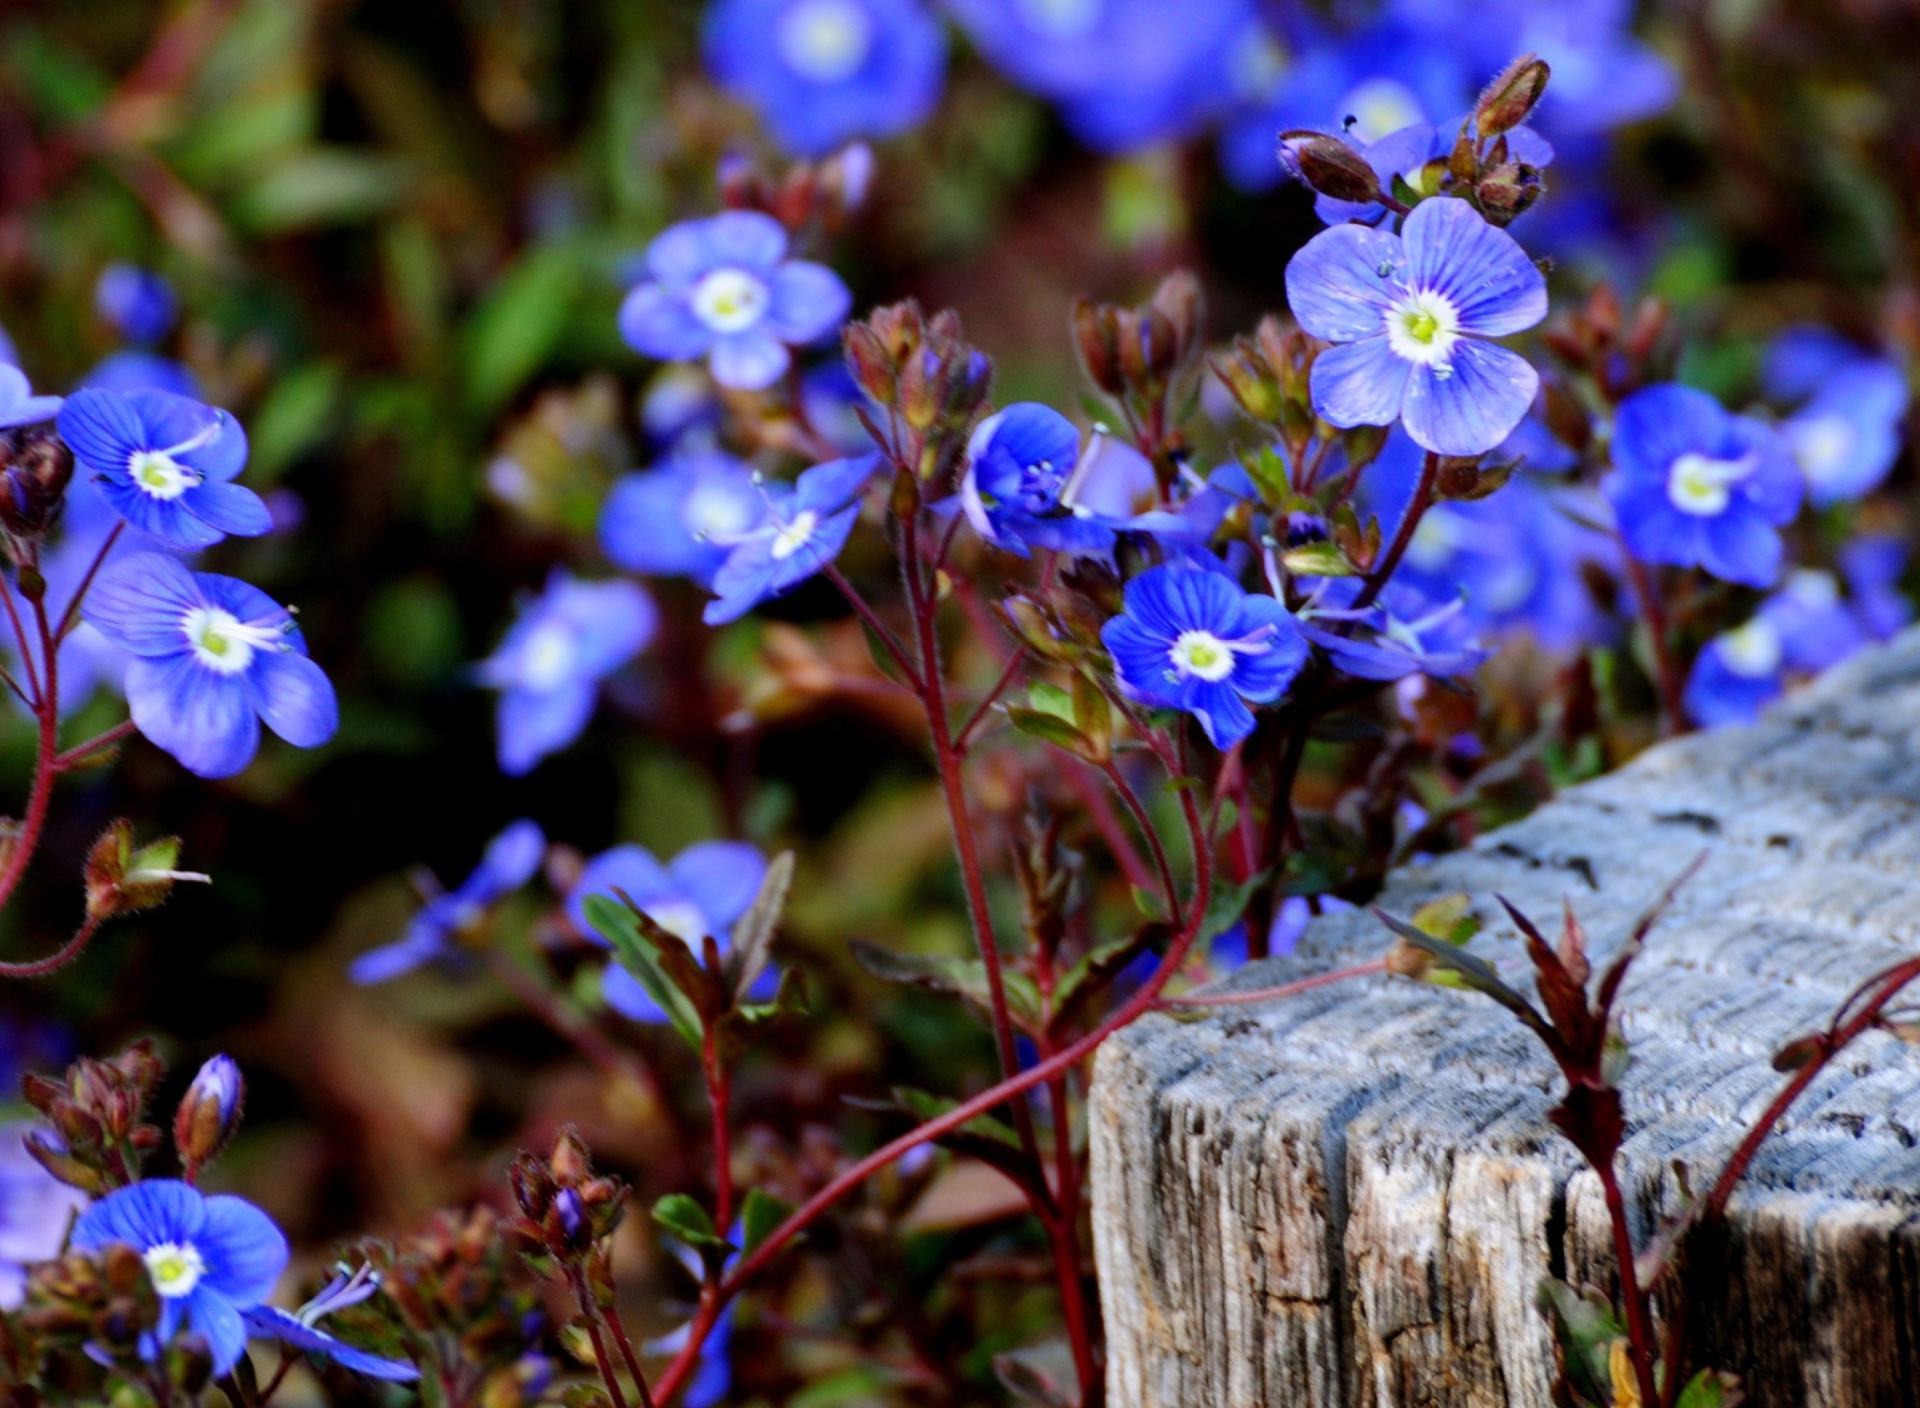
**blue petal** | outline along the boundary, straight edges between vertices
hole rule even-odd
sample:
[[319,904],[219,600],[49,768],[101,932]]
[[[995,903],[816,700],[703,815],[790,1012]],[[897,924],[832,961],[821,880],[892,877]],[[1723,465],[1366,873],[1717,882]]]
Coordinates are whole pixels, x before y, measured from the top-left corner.
[[1724,580],[1761,588],[1771,586],[1778,578],[1785,552],[1779,534],[1757,511],[1736,502],[1729,510],[1704,522],[1704,543],[1699,562],[1708,572]]
[[1669,471],[1676,458],[1688,452],[1721,455],[1729,430],[1730,417],[1714,397],[1696,388],[1665,382],[1645,388],[1628,397],[1617,410],[1612,455],[1616,466],[1630,475],[1658,482],[1664,491]]
[[811,344],[842,324],[852,307],[852,295],[836,273],[824,265],[805,261],[792,261],[779,266],[770,283],[771,300],[766,319],[766,327],[784,342],[799,345]]
[[549,692],[510,689],[502,692],[497,713],[498,755],[502,770],[513,777],[528,773],[542,758],[571,744],[585,728],[593,712],[598,688],[592,679],[569,682]]
[[785,228],[772,216],[756,211],[727,211],[699,223],[705,226],[703,236],[714,267],[737,268],[766,277],[772,277],[787,252],[788,238]]
[[315,1327],[308,1325],[277,1307],[261,1305],[248,1308],[243,1315],[247,1329],[256,1337],[273,1339],[305,1353],[321,1355],[346,1368],[373,1378],[391,1382],[410,1382],[419,1379],[418,1369],[404,1361],[385,1358],[354,1347]]
[[315,748],[331,740],[338,728],[338,709],[333,687],[318,665],[304,655],[290,652],[260,652],[244,677],[253,706],[267,726],[287,742],[301,748]]
[[689,846],[671,861],[670,872],[679,889],[706,917],[716,936],[724,940],[728,929],[752,904],[767,873],[768,863],[758,848],[746,842],[710,841]]
[[391,980],[444,955],[444,942],[438,930],[423,930],[410,927],[406,938],[366,951],[353,960],[348,969],[349,978],[356,984],[371,986]]
[[1170,667],[1171,638],[1150,631],[1129,614],[1111,618],[1102,628],[1101,636],[1123,683],[1141,698],[1156,704],[1171,703],[1175,695],[1167,674]]
[[738,619],[775,592],[774,581],[777,565],[771,554],[770,538],[763,536],[737,546],[715,574],[712,586],[716,598],[704,607],[703,620],[707,625],[723,625]]
[[1384,333],[1322,351],[1314,360],[1311,372],[1311,394],[1316,415],[1341,428],[1391,424],[1401,413],[1413,364],[1394,354]]
[[243,770],[257,751],[259,725],[245,685],[239,678],[221,676],[199,665],[192,655],[183,653],[166,659],[136,658],[128,668],[125,686],[132,719],[139,731],[200,777],[225,778]]
[[1401,290],[1407,256],[1399,236],[1354,225],[1340,225],[1317,233],[1289,262],[1285,276],[1289,309],[1306,332],[1332,342],[1345,343],[1383,333],[1386,315]]
[[1539,388],[1538,372],[1523,358],[1507,348],[1463,338],[1453,346],[1445,377],[1439,367],[1414,366],[1406,387],[1403,420],[1409,435],[1424,448],[1447,456],[1472,456],[1493,449],[1506,439],[1525,416]]
[[568,913],[581,932],[601,941],[588,923],[584,911],[584,900],[595,894],[612,897],[616,890],[623,892],[644,910],[656,903],[676,896],[678,888],[672,875],[649,851],[635,844],[622,844],[600,854],[586,864],[567,900]]
[[181,1301],[188,1327],[206,1339],[211,1354],[214,1375],[224,1375],[231,1371],[245,1350],[246,1332],[238,1309],[234,1303],[204,1281]]
[[192,573],[175,558],[148,551],[127,557],[102,569],[82,605],[83,618],[115,644],[139,656],[166,657],[182,653],[188,645],[181,619],[205,601]]
[[273,519],[264,501],[252,490],[239,485],[208,481],[187,492],[180,500],[186,510],[211,527],[225,534],[246,537],[263,535],[273,528]]
[[480,863],[460,888],[460,896],[468,903],[485,905],[524,885],[538,870],[546,854],[546,838],[538,824],[529,819],[521,819],[511,824],[489,842]]
[[723,386],[744,390],[763,390],[775,383],[786,372],[791,360],[788,350],[773,334],[762,326],[741,333],[722,336],[715,341],[709,356],[709,369],[715,381]]
[[652,1024],[667,1022],[668,1018],[634,976],[617,963],[609,963],[602,973],[602,994],[609,1007],[631,1021]]
[[868,454],[822,463],[802,472],[796,482],[792,507],[786,516],[790,519],[797,511],[808,510],[821,514],[836,513],[849,504],[878,470],[881,462],[878,454]]
[[73,452],[80,469],[89,475],[124,474],[132,455],[145,447],[143,443],[144,432],[140,419],[125,397],[115,392],[88,389],[67,398],[57,418],[57,431]]
[[658,611],[651,596],[636,582],[617,580],[587,583],[567,582],[563,588],[568,614],[578,620],[577,665],[581,674],[599,679],[626,665],[648,645],[658,628]]
[[285,609],[259,588],[238,578],[212,573],[194,573],[194,580],[207,604],[225,609],[242,622],[282,620],[281,642],[295,652],[305,656],[307,648],[302,632],[288,620]]
[[[197,470],[208,482],[223,483],[236,478],[245,467],[249,447],[245,430],[230,413],[218,408],[203,408],[211,414],[218,428],[212,439],[203,444],[179,454],[179,460]],[[160,396],[168,394],[160,391],[136,391],[130,395],[139,409],[141,396]]]
[[683,293],[676,292],[659,282],[647,282],[636,287],[627,294],[618,313],[618,327],[625,342],[639,353],[664,361],[688,361],[705,354],[713,344],[714,332],[694,314]]
[[1404,221],[1402,236],[1411,265],[1411,283],[1417,288],[1437,290],[1448,298],[1459,316],[1461,332],[1476,336],[1500,337],[1533,327],[1547,315],[1548,300],[1544,276],[1510,235],[1488,223],[1461,199],[1437,198],[1422,201]]
[[150,1179],[116,1191],[94,1203],[77,1219],[70,1242],[78,1251],[96,1251],[113,1244],[125,1245],[143,1252],[163,1243],[192,1241],[206,1220],[206,1199],[182,1181],[166,1179]]
[[204,1222],[194,1241],[206,1264],[201,1284],[242,1306],[260,1303],[270,1294],[289,1260],[287,1240],[265,1212],[243,1199],[228,1194],[206,1198]]
[[1200,722],[1209,740],[1215,747],[1224,751],[1248,736],[1256,725],[1253,714],[1228,682],[1223,680],[1216,682],[1197,681],[1198,687],[1191,692],[1188,708]]
[[124,476],[99,478],[94,485],[112,510],[141,532],[171,546],[187,549],[205,548],[222,540],[224,533],[194,516],[186,506],[186,500],[194,491],[173,500],[160,500],[137,488]]

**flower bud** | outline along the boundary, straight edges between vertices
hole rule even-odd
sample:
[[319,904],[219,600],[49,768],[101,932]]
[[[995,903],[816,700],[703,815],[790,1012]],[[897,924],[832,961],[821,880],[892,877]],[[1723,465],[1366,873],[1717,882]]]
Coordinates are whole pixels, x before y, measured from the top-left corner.
[[1082,299],[1073,306],[1072,317],[1075,342],[1086,377],[1100,390],[1109,395],[1119,395],[1124,387],[1119,369],[1113,308]]
[[238,1065],[223,1053],[208,1060],[198,1072],[176,1110],[173,1131],[176,1150],[185,1168],[196,1172],[214,1160],[225,1147],[239,1126],[244,1096],[244,1081]]
[[1538,169],[1522,164],[1510,163],[1488,170],[1476,185],[1476,192],[1483,212],[1492,223],[1503,227],[1531,207],[1546,190]]
[[1301,179],[1316,192],[1337,200],[1363,204],[1377,201],[1380,197],[1378,176],[1362,155],[1340,138],[1312,131],[1299,131],[1282,134],[1282,146],[1291,156],[1290,166],[1298,171]]
[[12,536],[35,539],[50,529],[57,518],[73,469],[73,454],[51,425],[0,432],[0,522]]
[[109,826],[90,851],[84,871],[89,919],[101,920],[153,908],[165,901],[177,880],[210,883],[209,875],[174,870],[180,847],[179,838],[166,838],[135,849],[131,824],[122,818]]
[[1535,54],[1525,54],[1516,59],[1483,90],[1475,109],[1474,124],[1480,137],[1487,138],[1500,135],[1522,124],[1540,99],[1550,79],[1550,67]]

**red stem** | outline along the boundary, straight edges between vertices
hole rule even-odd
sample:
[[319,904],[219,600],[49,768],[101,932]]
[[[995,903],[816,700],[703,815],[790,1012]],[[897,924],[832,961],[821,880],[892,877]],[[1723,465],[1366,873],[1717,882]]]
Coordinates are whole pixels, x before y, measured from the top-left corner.
[[617,1306],[610,1306],[602,1312],[602,1317],[609,1331],[613,1336],[630,1375],[633,1379],[642,1408],[654,1408],[653,1397],[649,1390],[641,1364],[618,1312]]
[[91,755],[115,745],[134,734],[138,730],[130,719],[85,742],[59,753],[53,762],[57,771],[67,771]]
[[867,628],[880,642],[914,691],[923,693],[925,684],[899,640],[834,564],[828,563],[822,569],[823,573],[838,589]]
[[101,919],[89,915],[72,937],[55,953],[40,960],[16,963],[0,963],[0,979],[34,979],[50,975],[70,965],[83,954],[100,926]]
[[[53,783],[58,771],[58,680],[57,649],[53,644],[43,601],[32,603],[42,649],[43,687],[35,689],[38,738],[34,776],[27,810],[5,870],[0,873],[0,905],[4,905],[17,888],[36,851],[49,806]],[[8,601],[10,612],[12,592],[0,591]]]
[[627,1400],[619,1382],[617,1366],[612,1362],[607,1352],[595,1303],[580,1271],[576,1268],[569,1274],[574,1296],[586,1325],[594,1353],[595,1365],[617,1408],[627,1408]]
[[1683,683],[1672,650],[1669,622],[1658,584],[1648,567],[1636,559],[1622,539],[1622,557],[1626,564],[1628,578],[1646,620],[1655,658],[1657,687],[1660,693],[1662,710],[1661,731],[1663,737],[1674,737],[1684,730]]
[[702,1044],[702,1066],[710,1102],[716,1189],[716,1225],[723,1237],[732,1224],[733,1184],[731,1172],[730,1135],[728,1116],[730,1096],[730,1076],[719,1054],[712,1026],[703,1027]]
[[1254,1004],[1294,995],[1350,979],[1389,971],[1389,961],[1383,958],[1362,964],[1316,975],[1290,983],[1261,989],[1213,994],[1195,994],[1161,999],[1156,1005],[1161,1008],[1236,1006]]
[[[1656,1348],[1651,1323],[1647,1293],[1641,1286],[1631,1234],[1613,1160],[1596,1167],[1595,1171],[1602,1185],[1611,1224],[1626,1316],[1629,1343],[1641,1405],[1652,1405],[1660,1402],[1654,1371]],[[1674,1366],[1668,1366],[1669,1377],[1675,1373]]]
[[1110,757],[1101,767],[1148,843],[1164,892],[1168,917],[1174,915],[1178,909],[1177,887],[1165,849],[1143,805]]
[[[1078,1234],[1080,1187],[1078,1160],[1073,1147],[1071,1107],[1068,1088],[1068,1073],[1063,1071],[1046,1082],[1053,1124],[1056,1191],[1060,1214],[1051,1230],[1054,1261],[1083,1407],[1092,1403],[1097,1384],[1097,1369],[1093,1348],[1094,1332],[1083,1279]],[[1051,1047],[1042,1039],[1041,1056],[1051,1055]]]
[[1154,882],[1154,873],[1129,836],[1100,784],[1093,779],[1090,766],[1074,759],[1065,761],[1063,774],[1068,784],[1086,807],[1097,830],[1131,886],[1144,891]]
[[1409,547],[1421,520],[1432,503],[1432,493],[1438,470],[1439,456],[1429,451],[1423,458],[1422,468],[1411,499],[1384,555],[1375,566],[1352,605],[1352,610],[1359,610],[1371,605],[1392,576]]

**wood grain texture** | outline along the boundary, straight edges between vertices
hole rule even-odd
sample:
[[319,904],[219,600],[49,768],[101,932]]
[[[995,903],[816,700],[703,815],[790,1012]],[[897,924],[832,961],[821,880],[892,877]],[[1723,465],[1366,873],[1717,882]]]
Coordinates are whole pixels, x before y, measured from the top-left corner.
[[[1537,1043],[1487,999],[1383,976],[1192,1020],[1150,1017],[1109,1041],[1098,1058],[1090,1113],[1094,1230],[1115,1408],[1547,1405],[1553,1368],[1549,1330],[1533,1299],[1548,1272],[1610,1285],[1612,1258],[1600,1188],[1544,1122],[1558,1079]],[[1446,892],[1469,892],[1485,929],[1473,946],[1517,986],[1531,986],[1517,935],[1492,899],[1498,891],[1548,925],[1570,897],[1603,957],[1666,883],[1704,848],[1711,857],[1655,931],[1620,1003],[1634,1061],[1624,1083],[1632,1136],[1622,1155],[1623,1182],[1643,1240],[1680,1203],[1679,1163],[1703,1186],[1781,1082],[1768,1063],[1784,1040],[1822,1024],[1858,980],[1920,946],[1920,631],[1845,665],[1759,725],[1668,744],[1457,854],[1397,873],[1379,902],[1398,914]],[[1700,1354],[1743,1375],[1760,1408],[1920,1408],[1920,1052],[1878,1034],[1861,1041],[1814,1085],[1757,1160],[1722,1232],[1690,1249]],[[1383,953],[1387,937],[1373,918],[1359,912],[1316,919],[1295,955],[1246,967],[1226,987],[1264,987]]]

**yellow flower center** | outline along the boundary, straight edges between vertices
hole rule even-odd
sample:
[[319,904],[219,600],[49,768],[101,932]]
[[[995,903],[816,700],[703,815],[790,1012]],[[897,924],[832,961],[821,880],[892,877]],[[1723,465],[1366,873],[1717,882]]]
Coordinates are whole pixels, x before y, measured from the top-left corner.
[[205,1272],[205,1262],[198,1250],[189,1244],[167,1242],[151,1247],[143,1257],[151,1281],[158,1295],[170,1299],[184,1297],[193,1291]]

